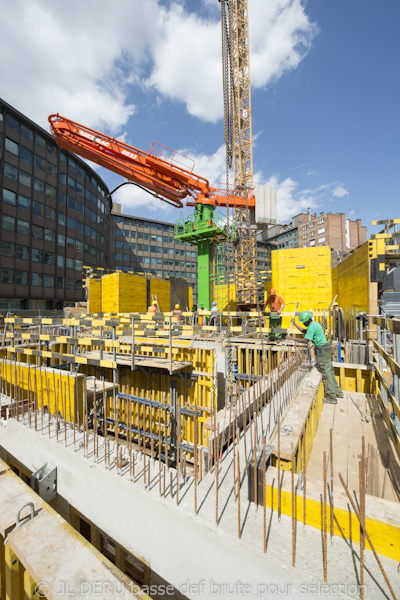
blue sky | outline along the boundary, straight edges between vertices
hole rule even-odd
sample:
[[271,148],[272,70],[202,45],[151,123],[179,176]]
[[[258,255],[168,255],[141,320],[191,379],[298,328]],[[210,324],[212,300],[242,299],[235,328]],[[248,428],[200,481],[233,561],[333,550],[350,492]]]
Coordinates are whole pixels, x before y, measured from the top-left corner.
[[[352,218],[361,218],[371,234],[379,230],[370,226],[371,220],[399,217],[397,179],[399,167],[399,124],[398,29],[400,21],[400,4],[394,0],[334,0],[248,0],[249,5],[255,182],[268,182],[278,187],[278,218],[285,220],[310,206],[315,211],[344,212]],[[3,32],[0,44],[1,97],[47,129],[47,115],[55,111],[146,150],[154,140],[195,158],[195,172],[208,178],[213,185],[224,181],[225,150],[223,144],[220,24],[219,0],[125,0],[47,1],[1,0]],[[132,186],[124,186],[115,197],[129,214],[172,221],[180,217],[180,212],[138,191]],[[101,169],[100,174],[111,189],[121,182],[121,178]]]

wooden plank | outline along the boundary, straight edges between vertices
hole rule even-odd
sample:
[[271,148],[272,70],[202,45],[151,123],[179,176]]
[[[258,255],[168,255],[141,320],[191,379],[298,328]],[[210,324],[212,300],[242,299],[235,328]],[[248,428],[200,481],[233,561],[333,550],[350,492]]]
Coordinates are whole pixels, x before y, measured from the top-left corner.
[[[33,502],[36,515],[40,511],[42,507],[37,500],[37,496],[20,480],[9,473],[6,472],[1,475],[0,496],[0,534],[4,539],[15,525],[16,521],[17,512],[26,502]],[[22,519],[30,514],[30,508],[28,507],[22,511]]]
[[[99,599],[99,589],[101,598],[108,600],[115,598],[115,592],[118,588],[118,596],[124,599],[139,597],[134,593],[128,590],[104,560],[97,557],[94,550],[90,551],[90,544],[77,538],[56,518],[44,509],[40,514],[33,519],[14,531],[9,536],[9,543],[10,547],[31,575],[34,581],[47,583],[46,596],[49,600],[65,595],[65,581],[68,580],[69,589],[90,600]],[[68,565],[68,576],[66,579],[66,565]]]

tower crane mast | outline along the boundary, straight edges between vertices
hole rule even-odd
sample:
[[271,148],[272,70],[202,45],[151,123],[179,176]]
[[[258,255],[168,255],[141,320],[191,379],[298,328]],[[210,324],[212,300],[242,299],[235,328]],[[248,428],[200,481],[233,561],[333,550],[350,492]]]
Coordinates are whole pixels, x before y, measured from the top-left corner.
[[[221,0],[223,75],[225,119],[225,140],[227,144],[227,163],[233,163],[234,186],[235,190],[243,190],[243,195],[247,197],[247,190],[253,188],[252,122],[251,117],[251,103],[248,4],[248,0]],[[236,295],[238,304],[257,304],[255,231],[251,226],[250,206],[243,210],[234,209],[234,218],[236,234],[235,251],[235,269]],[[228,129],[232,130],[227,134]]]

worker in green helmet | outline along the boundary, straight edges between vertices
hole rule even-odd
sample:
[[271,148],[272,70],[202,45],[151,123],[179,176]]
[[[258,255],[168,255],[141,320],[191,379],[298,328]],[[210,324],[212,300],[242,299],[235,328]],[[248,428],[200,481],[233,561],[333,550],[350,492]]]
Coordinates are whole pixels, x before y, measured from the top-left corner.
[[288,337],[287,339],[293,339],[300,343],[305,344],[311,342],[314,346],[316,354],[316,366],[318,370],[322,375],[325,393],[324,402],[333,404],[337,404],[337,398],[343,398],[344,394],[337,383],[332,362],[332,353],[330,344],[328,343],[323,329],[319,323],[313,320],[312,315],[310,311],[302,311],[299,315],[299,321],[305,326],[300,328],[295,322],[295,316],[292,321],[294,326],[303,334],[305,339],[300,339]]

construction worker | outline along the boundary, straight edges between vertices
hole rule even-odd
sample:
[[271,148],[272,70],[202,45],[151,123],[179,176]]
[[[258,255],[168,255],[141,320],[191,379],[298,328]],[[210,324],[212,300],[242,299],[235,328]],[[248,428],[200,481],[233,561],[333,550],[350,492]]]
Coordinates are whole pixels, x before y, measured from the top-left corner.
[[198,322],[199,326],[202,326],[206,324],[206,318],[204,315],[207,309],[205,308],[203,303],[201,303],[200,306],[198,313]]
[[156,313],[158,310],[158,305],[156,300],[154,300],[150,306],[148,308],[147,312],[152,313]]
[[218,316],[219,312],[218,310],[217,303],[214,301],[212,304],[210,320],[210,325],[213,326],[217,326]]
[[332,404],[337,404],[337,398],[343,398],[344,394],[337,383],[332,362],[332,352],[331,347],[326,338],[323,329],[319,323],[313,320],[311,312],[307,311],[302,311],[299,315],[299,320],[305,327],[300,327],[295,322],[295,316],[292,320],[293,325],[303,334],[305,339],[299,339],[287,336],[287,339],[291,339],[303,344],[307,344],[310,342],[314,345],[316,356],[316,366],[318,370],[322,375],[325,393],[324,402]]
[[172,321],[176,323],[178,323],[180,320],[182,315],[182,311],[180,310],[180,306],[179,304],[175,304],[175,308],[173,311],[173,317]]
[[276,294],[276,290],[271,287],[269,295],[264,305],[263,310],[265,311],[268,305],[270,308],[269,325],[270,329],[269,340],[271,341],[278,340],[282,337],[282,333],[273,331],[281,327],[282,323],[282,319],[281,314],[283,309],[285,305],[283,298],[279,295]]

